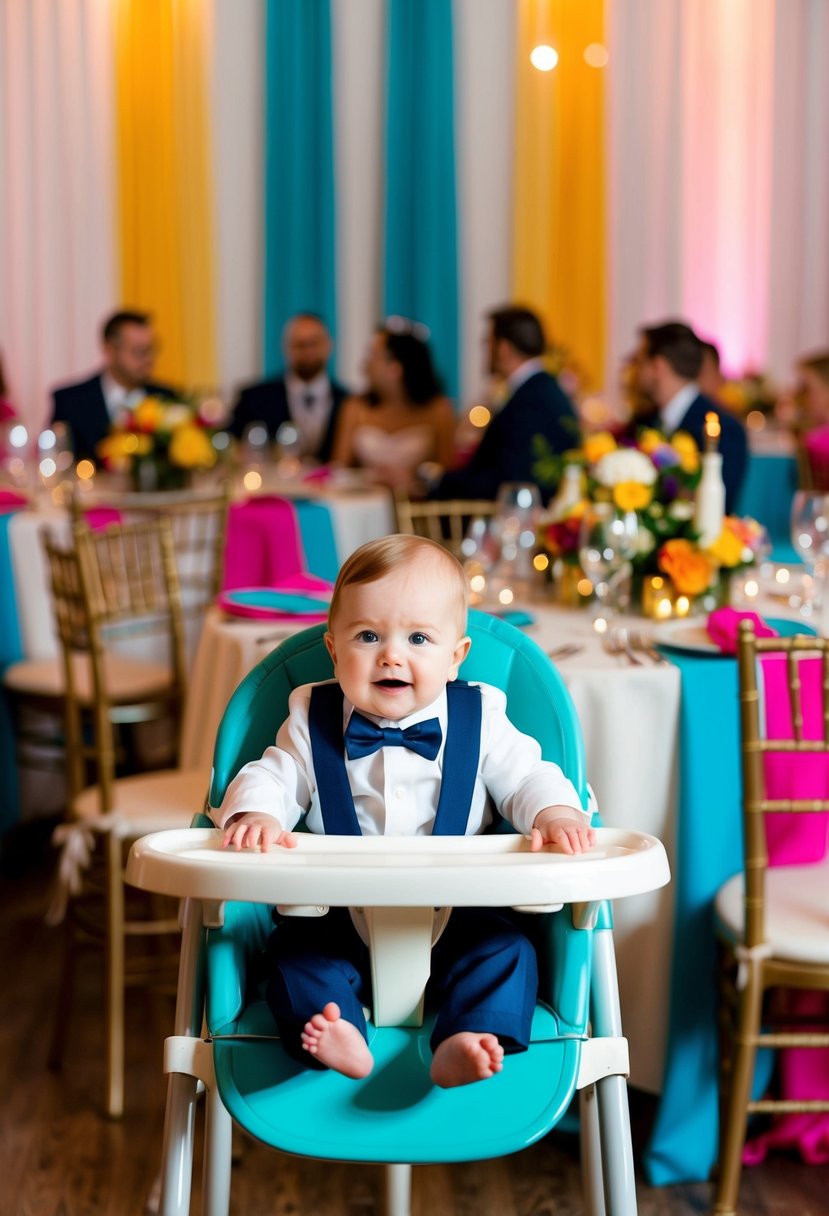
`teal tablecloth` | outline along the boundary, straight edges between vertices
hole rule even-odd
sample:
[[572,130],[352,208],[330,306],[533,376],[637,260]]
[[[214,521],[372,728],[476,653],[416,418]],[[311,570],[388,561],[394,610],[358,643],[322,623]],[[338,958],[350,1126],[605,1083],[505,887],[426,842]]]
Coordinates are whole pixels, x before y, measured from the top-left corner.
[[295,505],[307,572],[332,583],[336,580],[340,563],[330,510],[326,505],[308,500],[295,500]]
[[[12,663],[23,657],[22,647],[9,544],[9,526],[16,512],[7,510],[0,512],[0,674]],[[13,726],[8,704],[4,694],[0,693],[0,764],[3,776],[0,786],[0,834],[18,822],[20,809]]]
[[799,563],[801,559],[792,546],[790,536],[790,517],[792,498],[798,484],[797,462],[795,456],[752,453],[749,458],[747,473],[739,498],[737,514],[753,517],[765,526],[769,533],[772,545],[771,560],[782,563]]

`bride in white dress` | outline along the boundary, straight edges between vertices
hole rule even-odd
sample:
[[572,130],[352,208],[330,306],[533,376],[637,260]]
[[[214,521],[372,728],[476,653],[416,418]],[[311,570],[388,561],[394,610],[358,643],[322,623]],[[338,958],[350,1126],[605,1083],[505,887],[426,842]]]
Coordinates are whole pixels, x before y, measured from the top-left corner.
[[450,402],[442,393],[426,343],[413,332],[401,332],[387,324],[374,333],[364,365],[368,386],[367,394],[350,398],[342,405],[331,461],[343,467],[358,467],[368,471],[374,480],[409,493],[417,484],[419,467],[427,462],[450,468],[454,453],[455,418]]

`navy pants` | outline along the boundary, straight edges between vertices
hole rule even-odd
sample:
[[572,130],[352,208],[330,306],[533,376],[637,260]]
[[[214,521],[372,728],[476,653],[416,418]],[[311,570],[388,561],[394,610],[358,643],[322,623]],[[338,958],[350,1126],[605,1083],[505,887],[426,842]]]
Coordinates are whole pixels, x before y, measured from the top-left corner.
[[[431,974],[426,991],[427,1010],[437,1011],[431,1042],[433,1052],[444,1039],[463,1030],[496,1035],[507,1053],[527,1050],[538,985],[535,949],[507,911],[488,909],[455,909],[432,954]],[[287,1052],[308,1066],[320,1066],[301,1046],[300,1035],[304,1024],[330,1001],[338,1003],[343,1017],[367,1035],[363,1006],[371,1006],[370,952],[354,928],[347,909],[333,909],[323,918],[283,918],[278,924],[268,944],[269,977],[265,994]]]

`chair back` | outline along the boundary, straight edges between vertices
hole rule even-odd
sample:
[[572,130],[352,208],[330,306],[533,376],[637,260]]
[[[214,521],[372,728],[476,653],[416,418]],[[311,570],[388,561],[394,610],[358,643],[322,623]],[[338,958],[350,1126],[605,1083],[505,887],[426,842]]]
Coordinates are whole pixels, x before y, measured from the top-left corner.
[[[473,643],[459,674],[462,679],[490,683],[506,692],[508,716],[517,728],[539,740],[544,758],[557,762],[574,785],[586,808],[587,790],[582,736],[575,709],[563,681],[543,651],[519,630],[505,622],[480,611],[470,610],[468,631]],[[221,721],[216,741],[210,796],[210,806],[218,807],[232,778],[245,763],[261,756],[265,748],[273,744],[278,728],[286,717],[290,692],[299,685],[332,678],[334,668],[323,641],[326,625],[316,625],[286,640],[247,675],[235,692]]]
[[[214,600],[220,588],[229,507],[230,481],[226,480],[208,494],[190,489],[170,491],[118,493],[109,505],[118,510],[126,520],[137,522],[165,517],[169,519],[185,616],[203,613]],[[74,522],[83,522],[88,512],[82,498],[76,494],[69,499]]]
[[463,556],[462,543],[470,521],[477,517],[491,518],[495,514],[496,502],[489,500],[474,500],[414,501],[399,494],[395,500],[397,527],[399,532],[422,536],[437,542],[447,548],[457,557]]
[[740,628],[738,655],[742,768],[745,882],[744,886],[745,946],[752,947],[765,941],[765,899],[766,871],[770,863],[816,861],[825,854],[829,806],[829,639],[802,635],[756,638],[752,621],[742,621]]
[[[64,662],[67,746],[70,762],[70,791],[76,794],[84,785],[83,757],[95,760],[103,812],[110,808],[116,756],[114,721],[135,722],[169,715],[179,729],[185,692],[184,634],[181,601],[170,522],[165,516],[132,524],[114,524],[94,533],[83,521],[74,525],[72,547],[64,547],[47,535],[45,542],[58,634]],[[147,656],[147,689],[125,704],[111,680],[110,659],[119,653],[131,659]],[[84,703],[78,683],[78,660],[88,665],[92,696],[91,706]],[[84,721],[91,716],[93,732],[92,747],[85,746]]]

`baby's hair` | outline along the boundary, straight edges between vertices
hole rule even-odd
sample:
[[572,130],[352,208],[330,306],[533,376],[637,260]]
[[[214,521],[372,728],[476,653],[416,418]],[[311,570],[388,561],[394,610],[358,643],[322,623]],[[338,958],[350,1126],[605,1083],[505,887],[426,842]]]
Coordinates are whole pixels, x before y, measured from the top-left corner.
[[379,580],[392,571],[399,569],[421,555],[430,555],[443,566],[446,578],[456,584],[461,633],[465,632],[468,595],[466,575],[460,563],[450,552],[438,543],[427,538],[406,534],[393,534],[366,543],[349,556],[340,569],[333,592],[329,614],[329,628],[333,622],[339,608],[341,593],[348,585],[369,583]]

